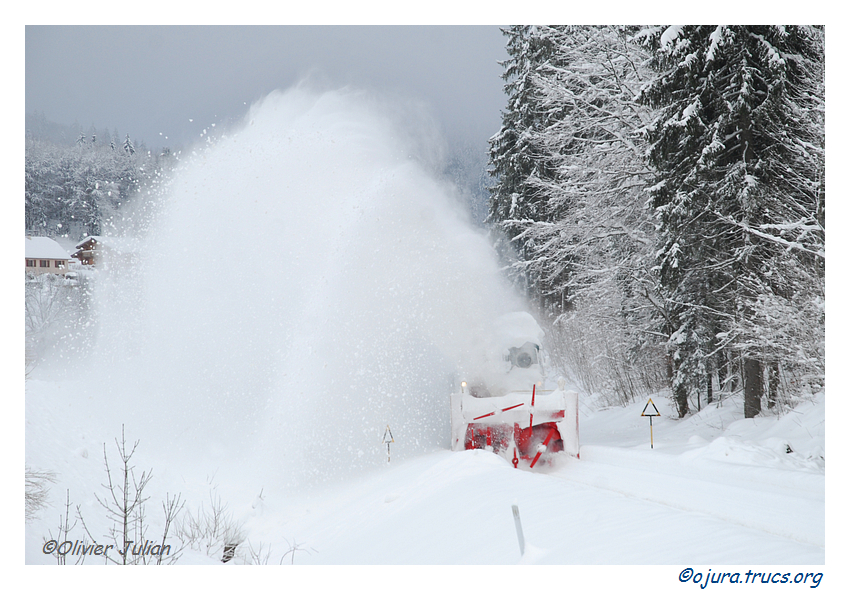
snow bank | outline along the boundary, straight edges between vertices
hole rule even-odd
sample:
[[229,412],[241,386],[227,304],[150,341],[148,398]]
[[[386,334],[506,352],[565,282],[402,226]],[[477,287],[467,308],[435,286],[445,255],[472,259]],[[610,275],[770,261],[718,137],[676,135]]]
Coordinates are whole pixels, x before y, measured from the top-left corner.
[[[654,447],[659,453],[680,455],[683,459],[713,460],[757,467],[767,466],[795,471],[801,470],[821,474],[825,472],[825,395],[820,393],[808,401],[801,403],[794,408],[772,413],[766,410],[754,418],[743,419],[743,400],[738,396],[727,397],[681,419],[674,418],[676,412],[668,398],[661,396],[652,399],[662,415],[653,419]],[[613,438],[621,441],[626,446],[649,449],[650,437],[648,418],[639,416],[647,400],[640,400],[626,407],[608,408],[598,412],[585,405],[582,423],[582,443],[590,445],[605,444]]]

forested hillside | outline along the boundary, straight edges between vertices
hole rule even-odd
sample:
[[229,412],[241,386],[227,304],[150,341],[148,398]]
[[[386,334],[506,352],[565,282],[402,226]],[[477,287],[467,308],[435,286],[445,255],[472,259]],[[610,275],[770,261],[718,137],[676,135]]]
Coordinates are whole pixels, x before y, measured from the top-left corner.
[[117,131],[98,131],[93,126],[85,133],[78,125],[64,126],[46,121],[42,116],[29,115],[27,119],[27,130],[25,142],[25,224],[27,232],[49,236],[66,236],[75,241],[84,236],[113,233],[122,211],[137,198],[141,189],[150,190],[163,178],[163,172],[171,167],[174,156],[166,149],[156,153],[147,150],[144,144],[133,141],[128,134],[120,136]]
[[680,417],[723,394],[743,391],[745,417],[759,414],[763,397],[769,407],[794,404],[797,397],[822,389],[824,381],[825,264],[824,99],[824,28],[811,26],[553,27],[514,26],[505,30],[509,59],[503,63],[507,102],[501,130],[491,139],[490,160],[494,178],[489,213],[499,248],[514,281],[523,288],[548,320],[556,361],[589,391],[611,392],[618,403],[670,386]]

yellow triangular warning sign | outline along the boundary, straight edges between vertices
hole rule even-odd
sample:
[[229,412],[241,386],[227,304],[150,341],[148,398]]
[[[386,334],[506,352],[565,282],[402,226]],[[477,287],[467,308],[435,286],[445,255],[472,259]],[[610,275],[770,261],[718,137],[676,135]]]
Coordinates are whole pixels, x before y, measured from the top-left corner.
[[386,444],[392,443],[394,442],[392,434],[390,429],[388,425],[387,426],[387,427],[383,437],[382,443],[388,443]]
[[[650,398],[640,416],[647,416],[652,417],[661,416],[657,408],[653,402]],[[651,405],[655,413],[646,413],[647,409]]]

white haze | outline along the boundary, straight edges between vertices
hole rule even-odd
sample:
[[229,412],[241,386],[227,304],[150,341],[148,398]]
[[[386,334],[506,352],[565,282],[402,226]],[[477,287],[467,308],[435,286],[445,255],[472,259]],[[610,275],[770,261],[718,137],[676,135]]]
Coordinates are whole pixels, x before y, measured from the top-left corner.
[[459,367],[472,369],[488,345],[488,330],[496,316],[522,307],[503,283],[488,239],[465,219],[454,190],[432,171],[440,150],[417,108],[394,106],[352,89],[320,93],[302,87],[272,94],[251,108],[241,129],[197,151],[172,182],[160,218],[145,241],[139,277],[98,281],[99,333],[89,381],[93,403],[109,405],[131,431],[129,435],[202,469],[235,470],[263,486],[303,486],[340,478],[387,461],[381,439],[388,424],[393,432],[392,457],[414,456],[449,444],[449,392]]

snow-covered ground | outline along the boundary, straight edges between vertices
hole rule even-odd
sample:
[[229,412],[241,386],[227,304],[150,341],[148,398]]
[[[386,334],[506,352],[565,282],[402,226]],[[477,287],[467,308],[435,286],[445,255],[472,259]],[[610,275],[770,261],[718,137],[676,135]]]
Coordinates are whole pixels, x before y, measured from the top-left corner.
[[[825,549],[824,404],[822,396],[783,415],[740,419],[741,410],[734,397],[683,420],[672,419],[667,399],[654,399],[663,417],[653,419],[654,448],[650,448],[648,419],[640,416],[645,401],[627,407],[583,412],[581,459],[567,458],[544,473],[515,469],[502,458],[484,451],[450,452],[447,447],[363,470],[345,481],[298,490],[241,486],[258,479],[234,462],[213,466],[172,455],[155,455],[150,448],[166,448],[142,439],[136,457],[137,470],[153,469],[149,515],[152,529],[157,529],[159,505],[166,492],[182,494],[193,511],[209,500],[211,491],[228,504],[232,517],[242,523],[246,539],[233,562],[252,561],[249,545],[266,563],[329,564],[722,564],[824,564]],[[56,528],[66,488],[92,527],[108,528],[94,497],[105,481],[102,443],[111,455],[117,431],[100,416],[110,410],[75,402],[74,382],[32,381],[27,386],[27,465],[58,474],[51,492],[51,505],[27,526],[27,563],[53,563],[53,558],[42,553],[42,544]],[[518,506],[527,548],[521,556],[511,506]],[[189,551],[180,563],[217,563],[219,556]],[[404,433],[395,431],[396,444],[404,445]]]
[[[823,404],[813,404],[796,414],[777,419],[737,421],[724,431],[717,426],[723,415],[731,422],[732,412],[712,411],[678,424],[668,419],[656,424],[657,448],[649,449],[647,421],[636,406],[596,413],[585,421],[586,438],[596,443],[582,446],[582,460],[568,459],[547,474],[515,469],[501,458],[479,450],[456,453],[439,451],[395,465],[308,498],[287,499],[278,509],[278,520],[265,515],[257,529],[258,537],[272,544],[276,531],[290,528],[292,537],[316,552],[297,556],[304,563],[453,564],[746,564],[751,563],[822,564],[824,560],[824,477],[822,462],[805,454],[823,452]],[[510,506],[519,506],[527,553],[521,557]],[[798,443],[802,451],[786,454],[784,445]],[[279,504],[269,497],[268,506]]]

